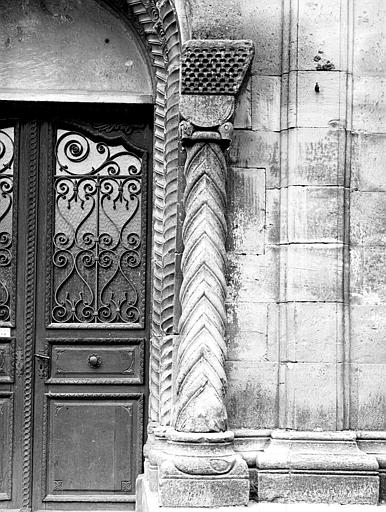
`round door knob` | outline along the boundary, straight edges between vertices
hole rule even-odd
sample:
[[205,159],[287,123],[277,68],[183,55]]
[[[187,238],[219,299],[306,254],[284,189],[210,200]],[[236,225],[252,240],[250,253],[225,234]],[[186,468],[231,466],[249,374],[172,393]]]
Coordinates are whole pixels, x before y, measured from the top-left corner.
[[89,366],[93,368],[97,368],[101,366],[102,362],[102,361],[101,357],[96,354],[91,354],[88,358],[88,362]]

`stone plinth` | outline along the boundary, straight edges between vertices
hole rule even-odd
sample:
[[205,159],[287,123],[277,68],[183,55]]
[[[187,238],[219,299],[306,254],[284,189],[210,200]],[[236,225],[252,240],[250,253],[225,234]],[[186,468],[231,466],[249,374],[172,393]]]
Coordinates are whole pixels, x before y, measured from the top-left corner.
[[159,469],[159,504],[166,507],[215,507],[224,506],[247,505],[249,497],[249,477],[247,465],[240,455],[236,454],[233,448],[234,433],[230,432],[207,434],[209,433],[195,433],[189,434],[172,431],[169,435],[167,454]]
[[375,457],[360,450],[356,442],[356,434],[351,432],[315,432],[273,431],[270,446],[263,452],[258,454],[256,463],[258,470],[258,501],[293,502],[317,502],[350,504],[352,503],[377,505],[379,497],[379,482],[378,463]]

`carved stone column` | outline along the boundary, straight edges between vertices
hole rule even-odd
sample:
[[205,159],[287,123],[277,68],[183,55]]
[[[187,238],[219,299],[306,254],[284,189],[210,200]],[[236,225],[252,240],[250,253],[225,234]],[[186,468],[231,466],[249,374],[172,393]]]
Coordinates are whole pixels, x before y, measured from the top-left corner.
[[233,449],[233,433],[227,430],[227,416],[225,403],[226,381],[225,367],[226,349],[225,335],[226,325],[225,299],[226,295],[225,269],[226,263],[226,189],[227,167],[225,153],[231,141],[235,98],[253,56],[253,47],[250,41],[188,41],[183,47],[180,110],[181,118],[180,137],[187,154],[185,166],[186,187],[184,196],[185,216],[182,235],[184,246],[182,265],[183,280],[180,295],[182,313],[179,326],[180,336],[175,362],[174,386],[175,396],[172,426],[173,430],[169,431],[167,452],[159,470],[159,499],[162,506],[181,507],[226,506],[247,504],[249,497],[249,482],[247,464]]

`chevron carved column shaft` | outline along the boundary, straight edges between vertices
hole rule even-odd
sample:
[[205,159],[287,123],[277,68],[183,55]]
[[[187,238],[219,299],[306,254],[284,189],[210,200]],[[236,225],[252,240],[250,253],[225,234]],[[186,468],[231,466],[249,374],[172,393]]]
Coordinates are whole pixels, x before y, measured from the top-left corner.
[[226,291],[225,271],[226,263],[226,186],[227,168],[225,154],[231,140],[235,98],[252,58],[253,48],[250,41],[190,41],[184,44],[182,59],[182,75],[180,111],[183,120],[180,125],[180,136],[187,155],[185,166],[186,187],[184,196],[185,218],[182,234],[184,249],[181,265],[183,280],[180,292],[181,314],[179,328],[180,340],[176,359],[174,425],[175,430],[182,432],[225,432],[227,428],[227,417],[225,405],[226,378],[225,371],[226,345],[225,341],[226,319],[225,303]]
[[227,430],[227,415],[225,403],[226,381],[225,367],[226,351],[226,313],[225,309],[226,289],[226,190],[227,168],[225,155],[231,141],[235,98],[253,56],[253,44],[249,41],[195,40],[184,43],[181,59],[180,140],[186,152],[184,204],[185,216],[182,230],[183,252],[181,263],[182,281],[180,292],[181,314],[179,321],[179,340],[173,362],[174,404],[171,429],[166,432],[168,442],[158,466],[158,495],[160,505],[166,507],[212,507],[246,505],[249,499],[249,477],[247,464],[233,448],[234,433]]
[[225,275],[225,251],[226,229],[225,209],[226,203],[226,164],[222,149],[217,141],[209,141],[187,144],[185,207],[186,213],[183,231],[184,252],[182,262],[183,283],[180,294],[182,313],[180,321],[180,341],[176,364],[177,371],[175,386],[178,399],[176,404],[175,429],[180,431],[197,432],[207,432],[226,431],[227,421],[224,399],[226,380],[224,364],[226,354],[225,335],[226,318],[225,303],[226,288]]

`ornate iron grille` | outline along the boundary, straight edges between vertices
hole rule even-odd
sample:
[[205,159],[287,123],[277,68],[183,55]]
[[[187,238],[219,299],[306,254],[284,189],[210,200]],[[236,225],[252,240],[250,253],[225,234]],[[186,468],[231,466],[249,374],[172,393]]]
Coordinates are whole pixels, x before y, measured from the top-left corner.
[[0,129],[0,325],[14,325],[14,317],[15,259],[13,256],[15,245],[13,240],[14,194],[14,127]]
[[55,151],[54,201],[55,205],[52,262],[53,270],[51,319],[52,323],[102,326],[102,324],[129,327],[142,327],[144,318],[145,240],[144,183],[145,177],[142,172],[142,161],[123,146],[92,140],[80,133],[58,129]]

